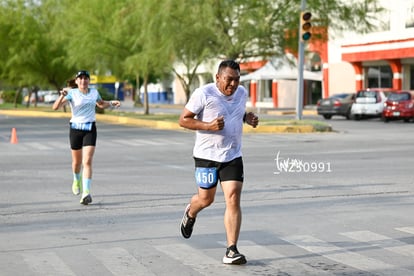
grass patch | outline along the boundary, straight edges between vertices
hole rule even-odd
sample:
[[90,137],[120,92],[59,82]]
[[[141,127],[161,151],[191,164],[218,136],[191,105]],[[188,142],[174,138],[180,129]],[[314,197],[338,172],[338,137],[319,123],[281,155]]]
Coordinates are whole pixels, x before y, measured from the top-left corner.
[[261,119],[259,125],[264,126],[306,126],[310,125],[313,126],[316,131],[321,132],[330,131],[332,130],[330,125],[324,122],[316,120],[306,120],[286,119]]
[[24,104],[17,104],[17,107],[15,107],[13,103],[2,103],[4,104],[0,104],[0,109],[7,110],[13,110],[32,111],[45,111],[45,112],[49,111],[53,111],[52,106],[53,105],[47,106],[43,105],[39,105],[35,107],[34,104],[30,104],[30,106],[28,107]]
[[141,113],[131,112],[122,112],[110,110],[105,110],[105,114],[107,115],[124,117],[140,119],[149,120],[165,121],[172,122],[177,122],[179,118],[180,114],[150,114],[146,115]]

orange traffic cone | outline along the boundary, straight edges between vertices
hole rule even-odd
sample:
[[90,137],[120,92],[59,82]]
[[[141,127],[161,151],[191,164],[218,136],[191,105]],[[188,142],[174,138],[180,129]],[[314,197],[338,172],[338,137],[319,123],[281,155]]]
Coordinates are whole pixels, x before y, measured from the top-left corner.
[[10,138],[10,143],[15,144],[19,143],[18,142],[17,134],[16,132],[16,128],[12,128],[11,139]]

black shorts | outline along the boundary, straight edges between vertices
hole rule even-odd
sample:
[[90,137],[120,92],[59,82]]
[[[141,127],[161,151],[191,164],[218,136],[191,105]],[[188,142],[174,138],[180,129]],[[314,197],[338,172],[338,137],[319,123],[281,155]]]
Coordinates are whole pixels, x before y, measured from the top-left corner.
[[[227,181],[237,181],[244,182],[244,170],[242,157],[235,158],[231,161],[223,163],[194,157],[195,162],[196,176],[196,181],[199,187],[207,189],[217,186],[219,179],[220,182]],[[213,176],[210,181],[203,181],[209,184],[205,186],[200,185],[200,179],[198,179],[197,170],[197,169],[201,168],[216,168],[216,177]]]
[[92,129],[89,131],[73,129],[70,126],[70,133],[69,133],[71,149],[74,150],[78,150],[82,148],[84,146],[96,146],[97,135],[97,131],[95,121],[92,125]]

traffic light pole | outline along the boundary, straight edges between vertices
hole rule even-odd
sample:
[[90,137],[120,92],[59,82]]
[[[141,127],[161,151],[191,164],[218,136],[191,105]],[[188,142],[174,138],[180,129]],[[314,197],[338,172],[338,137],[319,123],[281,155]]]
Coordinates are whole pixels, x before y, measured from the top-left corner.
[[[303,94],[304,90],[303,85],[303,78],[304,56],[304,43],[301,36],[301,30],[302,26],[301,25],[302,21],[300,17],[299,21],[298,42],[298,68],[297,87],[297,91],[296,112],[296,119],[301,121],[302,117],[303,105]],[[301,0],[301,14],[305,11],[306,7],[306,0]]]

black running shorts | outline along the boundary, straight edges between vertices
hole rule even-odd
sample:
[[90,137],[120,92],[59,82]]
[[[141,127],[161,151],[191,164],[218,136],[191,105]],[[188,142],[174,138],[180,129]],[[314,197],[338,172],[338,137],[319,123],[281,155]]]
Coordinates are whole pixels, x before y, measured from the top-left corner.
[[78,150],[82,148],[84,146],[96,146],[97,135],[97,131],[95,122],[94,122],[90,131],[80,130],[74,129],[70,127],[70,135],[69,133],[71,149],[74,150]]
[[[196,181],[199,187],[207,189],[217,186],[219,179],[220,182],[233,180],[233,181],[237,181],[244,182],[244,173],[243,162],[242,157],[235,158],[231,161],[223,163],[194,157],[195,162],[196,176]],[[204,181],[209,184],[205,186],[200,185],[200,179],[198,179],[197,172],[199,168],[215,168],[217,176],[210,178],[214,181]]]

